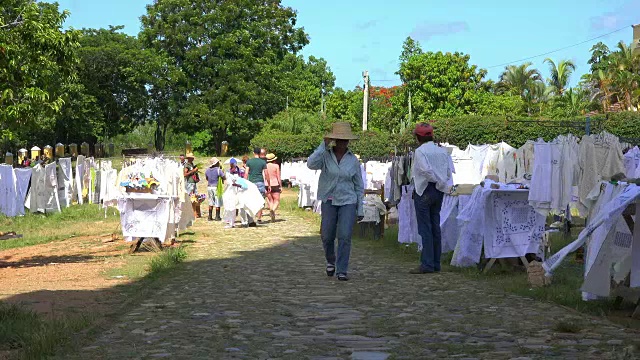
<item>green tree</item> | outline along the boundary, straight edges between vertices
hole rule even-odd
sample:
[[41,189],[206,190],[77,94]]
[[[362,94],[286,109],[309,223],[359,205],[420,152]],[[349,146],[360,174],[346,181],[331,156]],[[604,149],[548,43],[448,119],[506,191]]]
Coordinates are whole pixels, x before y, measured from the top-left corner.
[[112,27],[108,29],[83,29],[80,41],[81,46],[79,53],[81,60],[78,69],[79,79],[89,94],[96,98],[102,113],[102,118],[99,134],[105,137],[112,136],[130,131],[134,126],[143,122],[148,119],[149,97],[147,87],[150,75],[146,72],[148,62],[152,60],[148,51],[143,50],[137,38],[122,33],[123,26]]
[[535,83],[542,81],[542,76],[538,70],[529,68],[532,64],[531,62],[527,62],[518,66],[510,65],[506,67],[504,72],[500,76],[500,80],[497,86],[500,93],[509,92],[507,93],[518,95],[525,99],[531,93]]
[[469,64],[470,56],[460,53],[427,52],[422,54],[411,56],[406,63],[400,64],[400,71],[408,80],[407,85],[411,92],[413,110],[416,115],[415,118],[432,116],[436,114],[444,116],[448,115],[463,114],[469,111],[473,106],[472,100],[474,92],[485,89],[486,85],[482,81],[486,74],[486,70],[478,69],[476,65]]
[[570,60],[562,60],[556,64],[551,58],[547,58],[543,61],[549,64],[550,76],[548,83],[551,88],[553,93],[558,96],[562,96],[566,89],[569,84],[571,75],[575,70],[575,64]]
[[9,148],[21,143],[41,141],[44,135],[47,140],[52,137],[56,116],[65,104],[65,86],[74,83],[76,77],[77,51],[79,33],[75,31],[63,31],[61,26],[70,13],[59,11],[57,4],[19,0],[4,0],[0,12],[0,145]]
[[169,0],[155,2],[147,7],[147,13],[142,18],[143,29],[140,36],[146,47],[155,49],[173,58],[187,79],[179,117],[176,125],[188,132],[207,130],[212,136],[210,146],[218,149],[222,140],[229,140],[232,147],[246,147],[250,138],[260,126],[260,119],[268,119],[286,107],[280,84],[287,75],[281,72],[281,64],[288,55],[295,54],[309,42],[303,29],[296,27],[296,14],[293,9],[281,6],[280,0],[267,0],[259,2],[248,0],[222,0],[218,1],[196,0]]

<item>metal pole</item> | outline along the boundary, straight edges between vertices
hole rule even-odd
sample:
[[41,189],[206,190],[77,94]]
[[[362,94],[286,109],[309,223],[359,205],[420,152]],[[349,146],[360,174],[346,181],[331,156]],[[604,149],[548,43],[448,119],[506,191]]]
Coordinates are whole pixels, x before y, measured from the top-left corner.
[[590,117],[586,117],[585,131],[586,135],[590,135],[591,129],[591,121]]
[[365,70],[363,73],[364,84],[363,113],[363,121],[362,125],[363,131],[367,131],[368,129],[368,111],[369,105],[368,107],[369,93],[369,76],[368,71]]

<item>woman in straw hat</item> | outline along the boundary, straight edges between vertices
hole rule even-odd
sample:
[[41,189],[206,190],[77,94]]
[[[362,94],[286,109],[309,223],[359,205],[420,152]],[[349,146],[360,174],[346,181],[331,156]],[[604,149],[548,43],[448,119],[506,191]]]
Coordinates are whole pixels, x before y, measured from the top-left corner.
[[[222,196],[223,194],[223,184],[225,180],[225,173],[220,167],[220,162],[218,158],[214,157],[209,161],[209,166],[205,172],[205,176],[208,181],[207,192],[209,204],[208,221],[221,221],[220,211],[223,204]],[[213,217],[213,211],[214,207],[216,211],[215,220]]]
[[265,173],[265,180],[267,187],[267,200],[270,211],[271,221],[275,223],[275,215],[280,203],[280,198],[282,186],[281,180],[280,169],[279,165],[275,162],[278,158],[274,153],[266,154],[267,166]]
[[[332,132],[326,135],[324,140],[309,158],[307,164],[308,168],[312,170],[321,170],[318,189],[318,198],[321,202],[321,235],[327,263],[326,272],[329,277],[337,273],[338,280],[345,281],[349,279],[347,275],[351,246],[351,236],[356,220],[361,220],[363,216],[363,208],[364,186],[361,175],[360,162],[348,148],[349,142],[358,138],[352,133],[350,124],[345,122],[338,122],[333,124]],[[338,242],[337,256],[336,258],[335,241],[337,236]]]

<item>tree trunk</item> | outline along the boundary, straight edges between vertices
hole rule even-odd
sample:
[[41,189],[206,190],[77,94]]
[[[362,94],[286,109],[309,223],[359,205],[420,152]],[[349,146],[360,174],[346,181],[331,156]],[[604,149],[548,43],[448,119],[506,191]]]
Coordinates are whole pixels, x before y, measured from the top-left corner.
[[166,135],[166,133],[168,125],[165,123],[163,124],[159,121],[156,122],[155,141],[155,147],[157,151],[163,151],[165,147]]

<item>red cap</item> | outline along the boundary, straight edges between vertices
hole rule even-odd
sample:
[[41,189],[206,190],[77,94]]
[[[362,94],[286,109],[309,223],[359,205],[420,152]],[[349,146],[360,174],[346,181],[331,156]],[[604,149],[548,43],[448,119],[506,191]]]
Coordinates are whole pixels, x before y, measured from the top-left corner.
[[424,123],[420,123],[422,124],[418,124],[414,130],[414,134],[416,135],[423,136],[433,136],[433,128],[431,125]]

